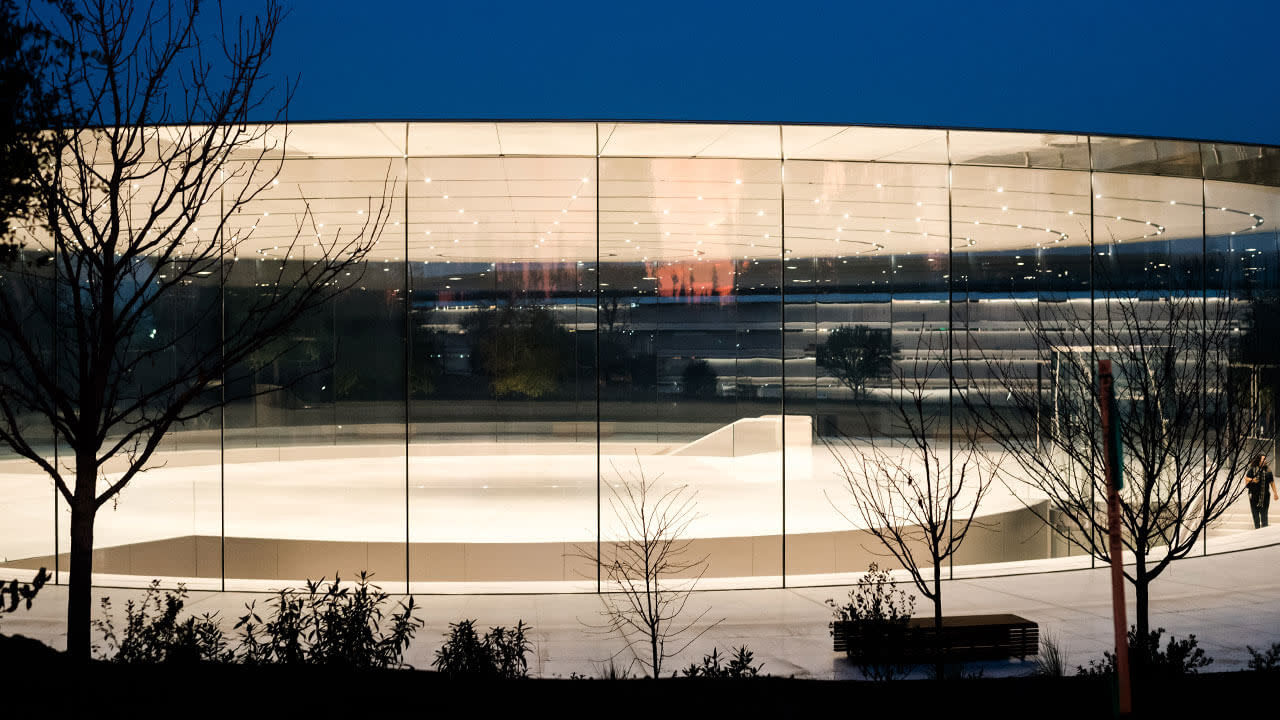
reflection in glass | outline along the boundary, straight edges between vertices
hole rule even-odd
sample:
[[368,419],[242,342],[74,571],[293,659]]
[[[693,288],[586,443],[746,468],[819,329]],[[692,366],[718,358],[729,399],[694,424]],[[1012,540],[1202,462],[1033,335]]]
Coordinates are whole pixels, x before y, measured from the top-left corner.
[[[206,277],[155,305],[153,336],[138,339],[157,359],[137,367],[136,382],[163,380],[181,353],[217,347],[228,329],[308,259],[279,250],[301,227],[323,236],[348,232],[390,186],[383,238],[346,291],[224,377],[218,388],[235,402],[172,431],[151,471],[100,517],[98,570],[113,583],[183,578],[194,586],[255,589],[308,578],[369,572],[389,587],[423,591],[596,590],[595,551],[624,534],[609,510],[610,484],[638,465],[664,487],[696,490],[693,552],[709,557],[706,584],[741,587],[842,582],[873,559],[869,537],[841,511],[846,498],[825,443],[833,438],[902,440],[890,417],[902,396],[893,375],[920,384],[937,441],[959,438],[981,423],[959,396],[999,388],[988,361],[993,356],[1018,367],[1044,403],[1017,426],[1033,444],[1063,425],[1061,363],[1097,353],[1109,301],[1126,300],[1152,328],[1167,320],[1170,298],[1189,298],[1232,318],[1231,365],[1270,425],[1280,404],[1280,377],[1271,356],[1280,310],[1280,154],[1268,147],[1084,135],[838,126],[478,122],[315,124],[291,131],[280,183],[239,213],[255,232],[242,257],[226,258],[226,277]],[[1032,519],[1048,500],[1015,482],[990,494],[955,564],[1080,556],[1080,551]],[[51,566],[67,547],[65,507],[56,511],[48,483],[24,461],[0,455],[8,521],[0,531],[0,559],[14,567]],[[48,250],[30,243],[21,256],[39,282],[26,303],[58,312]],[[1214,528],[1205,544],[1247,541],[1248,510],[1236,506]],[[1028,319],[1048,314],[1061,320],[1062,335],[1048,348],[1028,331]],[[40,451],[68,464],[67,453],[47,431]],[[52,335],[51,318],[32,314],[32,333]]]

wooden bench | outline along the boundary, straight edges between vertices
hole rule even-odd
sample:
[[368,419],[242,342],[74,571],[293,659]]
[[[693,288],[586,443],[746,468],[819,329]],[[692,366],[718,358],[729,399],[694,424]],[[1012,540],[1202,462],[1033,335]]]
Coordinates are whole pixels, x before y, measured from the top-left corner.
[[[947,661],[957,662],[998,660],[1016,657],[1021,660],[1038,655],[1039,640],[1037,623],[1013,614],[992,614],[942,617],[942,645]],[[895,661],[928,659],[936,647],[934,621],[932,617],[913,617],[909,621],[900,647],[883,660]],[[834,651],[848,653],[851,645],[856,646],[858,639],[852,621],[836,621],[831,624]]]

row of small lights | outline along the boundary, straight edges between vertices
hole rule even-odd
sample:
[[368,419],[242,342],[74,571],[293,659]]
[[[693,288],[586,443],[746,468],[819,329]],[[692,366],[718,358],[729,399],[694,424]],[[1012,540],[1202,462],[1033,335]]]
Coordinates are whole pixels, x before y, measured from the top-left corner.
[[[1039,231],[1056,235],[1054,242],[1059,243],[1069,238],[1068,234],[1048,227],[1030,226],[1022,224],[1012,225],[1005,223],[995,223],[987,222],[989,227],[1011,227],[1017,229],[1025,229]],[[1165,230],[1164,226],[1150,221],[1146,221],[1136,218],[1128,218],[1121,216],[1115,216],[1116,221],[1123,221],[1141,223],[1155,229],[1151,232],[1145,233],[1140,237],[1144,239],[1162,234]],[[1263,224],[1263,218],[1257,214],[1245,211],[1222,207],[1218,210],[1249,216],[1252,222],[1249,227],[1239,231],[1231,231],[1230,235],[1255,229]],[[540,234],[534,245],[535,248],[544,248],[545,239],[557,230],[554,227]],[[870,247],[872,252],[885,249],[884,244],[861,241],[844,241],[848,242],[859,242]],[[886,228],[884,234],[894,234],[915,236],[914,232],[908,232]],[[278,245],[269,249],[263,248],[256,251],[265,258],[268,253],[280,250]],[[966,237],[964,245],[955,246],[959,248],[975,246],[976,242],[972,237]],[[317,241],[312,245],[318,247],[321,233],[316,232]],[[581,183],[585,185],[589,183],[589,178],[581,177]],[[765,210],[757,210],[756,216],[765,216]],[[835,228],[837,234],[844,231],[843,225]],[[812,203],[817,204],[821,203],[821,198],[814,198]],[[569,201],[578,199],[578,194],[572,194]],[[465,208],[458,208],[458,214],[465,214]],[[670,209],[663,209],[663,215],[670,215]],[[1000,193],[1004,192],[1004,187],[997,187],[996,192]],[[767,239],[771,238],[771,233],[764,233],[763,238]],[[1003,205],[1001,211],[1008,212],[1008,205]],[[982,221],[974,220],[974,225],[983,225]],[[560,209],[562,214],[567,213],[568,207]],[[916,201],[917,207],[923,206],[923,201]],[[833,242],[840,243],[843,239],[836,237]],[[454,238],[453,243],[460,244],[460,238]],[[424,179],[425,184],[433,181],[429,177]],[[742,179],[735,179],[735,184],[742,184]],[[364,210],[357,210],[357,215],[364,215]],[[695,250],[695,255],[702,255],[706,253]],[[916,222],[922,222],[922,217],[915,217]],[[425,230],[424,235],[430,235],[432,230]],[[664,236],[671,236],[671,231],[665,231]],[[1067,215],[1074,215],[1074,210],[1067,211]],[[925,232],[920,235],[926,238],[930,235]],[[635,245],[636,252],[642,251],[639,246]],[[845,212],[844,216],[847,220],[851,215]],[[714,228],[716,223],[712,222],[707,225]],[[559,226],[560,222],[556,220],[552,225]],[[1169,203],[1175,206],[1178,201],[1174,200]],[[883,184],[877,183],[876,188],[882,188]],[[446,194],[441,197],[446,200],[450,197]],[[398,219],[392,224],[399,227]],[[1097,194],[1095,198],[1101,199],[1103,195]],[[854,250],[855,254],[860,254],[862,250]],[[474,220],[473,224],[478,225],[480,220]],[[755,243],[751,242],[749,247],[756,247]],[[325,225],[321,223],[317,226],[322,229]],[[633,221],[633,225],[639,225],[639,221]],[[428,249],[435,249],[435,245],[430,245]],[[624,242],[631,243],[631,239],[627,238]],[[701,245],[703,240],[698,240],[696,244]],[[258,228],[256,222],[251,229]],[[268,216],[270,212],[264,212],[264,216]],[[700,201],[703,196],[697,196]],[[747,259],[753,259],[748,254]],[[277,179],[274,184],[279,184]],[[1117,238],[1116,242],[1122,241]]]

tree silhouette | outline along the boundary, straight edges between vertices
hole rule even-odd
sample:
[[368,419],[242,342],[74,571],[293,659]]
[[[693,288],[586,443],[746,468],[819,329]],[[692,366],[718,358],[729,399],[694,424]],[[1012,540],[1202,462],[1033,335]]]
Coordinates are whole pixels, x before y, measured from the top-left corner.
[[886,329],[874,329],[864,325],[842,326],[831,331],[826,341],[817,348],[817,365],[825,370],[853,392],[855,400],[867,397],[867,382],[872,379],[889,376],[893,363],[900,351],[893,345],[890,331]]
[[684,396],[691,398],[711,398],[715,396],[718,377],[707,361],[702,359],[694,359],[687,364],[682,373],[682,384]]
[[16,224],[29,221],[38,201],[35,177],[41,166],[49,164],[52,146],[40,130],[57,121],[56,98],[45,82],[45,69],[63,47],[44,28],[25,17],[14,0],[0,0],[0,176],[6,179],[0,186],[0,268],[17,262],[23,244],[14,232]]
[[614,468],[615,479],[600,478],[611,490],[608,502],[611,517],[605,520],[616,540],[603,543],[598,554],[595,548],[577,548],[574,556],[596,563],[602,573],[602,623],[586,623],[596,632],[617,636],[625,642],[625,648],[613,657],[629,650],[637,662],[654,678],[660,677],[664,662],[682,652],[720,621],[698,628],[709,610],[692,611],[688,603],[708,566],[708,556],[693,554],[688,536],[690,525],[697,519],[695,491],[683,484],[662,487],[661,476],[646,475],[637,455],[637,470],[625,473]]
[[984,461],[972,425],[961,429],[968,431],[955,438],[949,428],[950,407],[930,405],[928,385],[930,377],[948,375],[948,358],[943,349],[930,346],[933,336],[922,331],[910,371],[897,368],[892,374],[894,393],[887,436],[856,440],[841,434],[823,440],[834,457],[852,505],[851,514],[840,508],[842,504],[834,501],[838,511],[855,525],[865,528],[909,575],[916,587],[934,606],[936,678],[943,679],[944,659],[942,624],[943,600],[942,567],[957,554],[971,527],[982,524],[975,519],[980,504],[990,490],[995,471]]
[[[1276,431],[1262,425],[1263,409],[1251,397],[1233,358],[1236,323],[1230,301],[1208,301],[1196,290],[1145,290],[1100,291],[1094,304],[1027,301],[1016,308],[1035,345],[1036,363],[1024,363],[997,349],[984,347],[982,333],[969,333],[970,363],[968,386],[954,393],[983,434],[1004,450],[1004,461],[993,468],[1017,498],[1027,498],[1027,484],[1037,491],[1029,497],[1047,498],[1049,511],[1037,501],[1025,506],[1067,541],[1109,564],[1107,485],[1096,382],[1097,358],[1112,359],[1123,460],[1123,486],[1120,496],[1123,550],[1134,558],[1123,572],[1134,588],[1138,638],[1149,638],[1149,585],[1173,562],[1199,549],[1205,533],[1244,492],[1243,473],[1254,454],[1270,451]],[[1037,365],[1053,379],[1047,384],[1038,381]]]
[[[0,276],[0,441],[47,473],[70,510],[71,563],[67,613],[68,653],[76,659],[89,659],[94,528],[97,512],[150,466],[167,432],[202,419],[212,410],[257,393],[242,378],[290,351],[289,329],[359,280],[361,266],[385,224],[391,193],[384,182],[381,197],[370,199],[356,230],[320,232],[306,202],[280,247],[282,260],[262,263],[255,286],[234,288],[239,313],[223,316],[220,302],[195,301],[197,288],[215,286],[230,294],[238,251],[258,226],[242,210],[274,185],[284,159],[282,118],[289,98],[270,87],[266,69],[284,9],[267,0],[259,17],[226,22],[198,20],[199,3],[85,0],[82,8],[59,2],[38,26],[67,51],[46,69],[58,119],[42,132],[56,161],[41,165],[32,177],[38,208],[23,232],[33,248]],[[167,336],[156,337],[155,312],[167,304],[185,304],[185,323]],[[39,448],[51,429],[66,450],[55,461]],[[201,329],[218,323],[224,328],[220,342],[201,335]]]
[[467,316],[461,322],[462,329],[472,340],[471,364],[474,372],[487,378],[496,397],[513,395],[537,398],[554,394],[571,372],[574,360],[572,339],[568,331],[560,325],[550,311],[539,305],[521,306],[507,305],[497,309],[480,311]]

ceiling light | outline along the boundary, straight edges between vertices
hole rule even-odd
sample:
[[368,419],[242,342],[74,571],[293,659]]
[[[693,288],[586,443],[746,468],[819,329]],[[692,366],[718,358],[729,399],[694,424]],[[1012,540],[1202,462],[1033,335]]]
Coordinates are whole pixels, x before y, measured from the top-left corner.
[[1002,186],[996,188],[996,192],[999,193],[1003,193],[1004,189]]
[[425,177],[427,178],[424,178],[424,183],[431,183],[432,181],[433,180],[429,177]]

